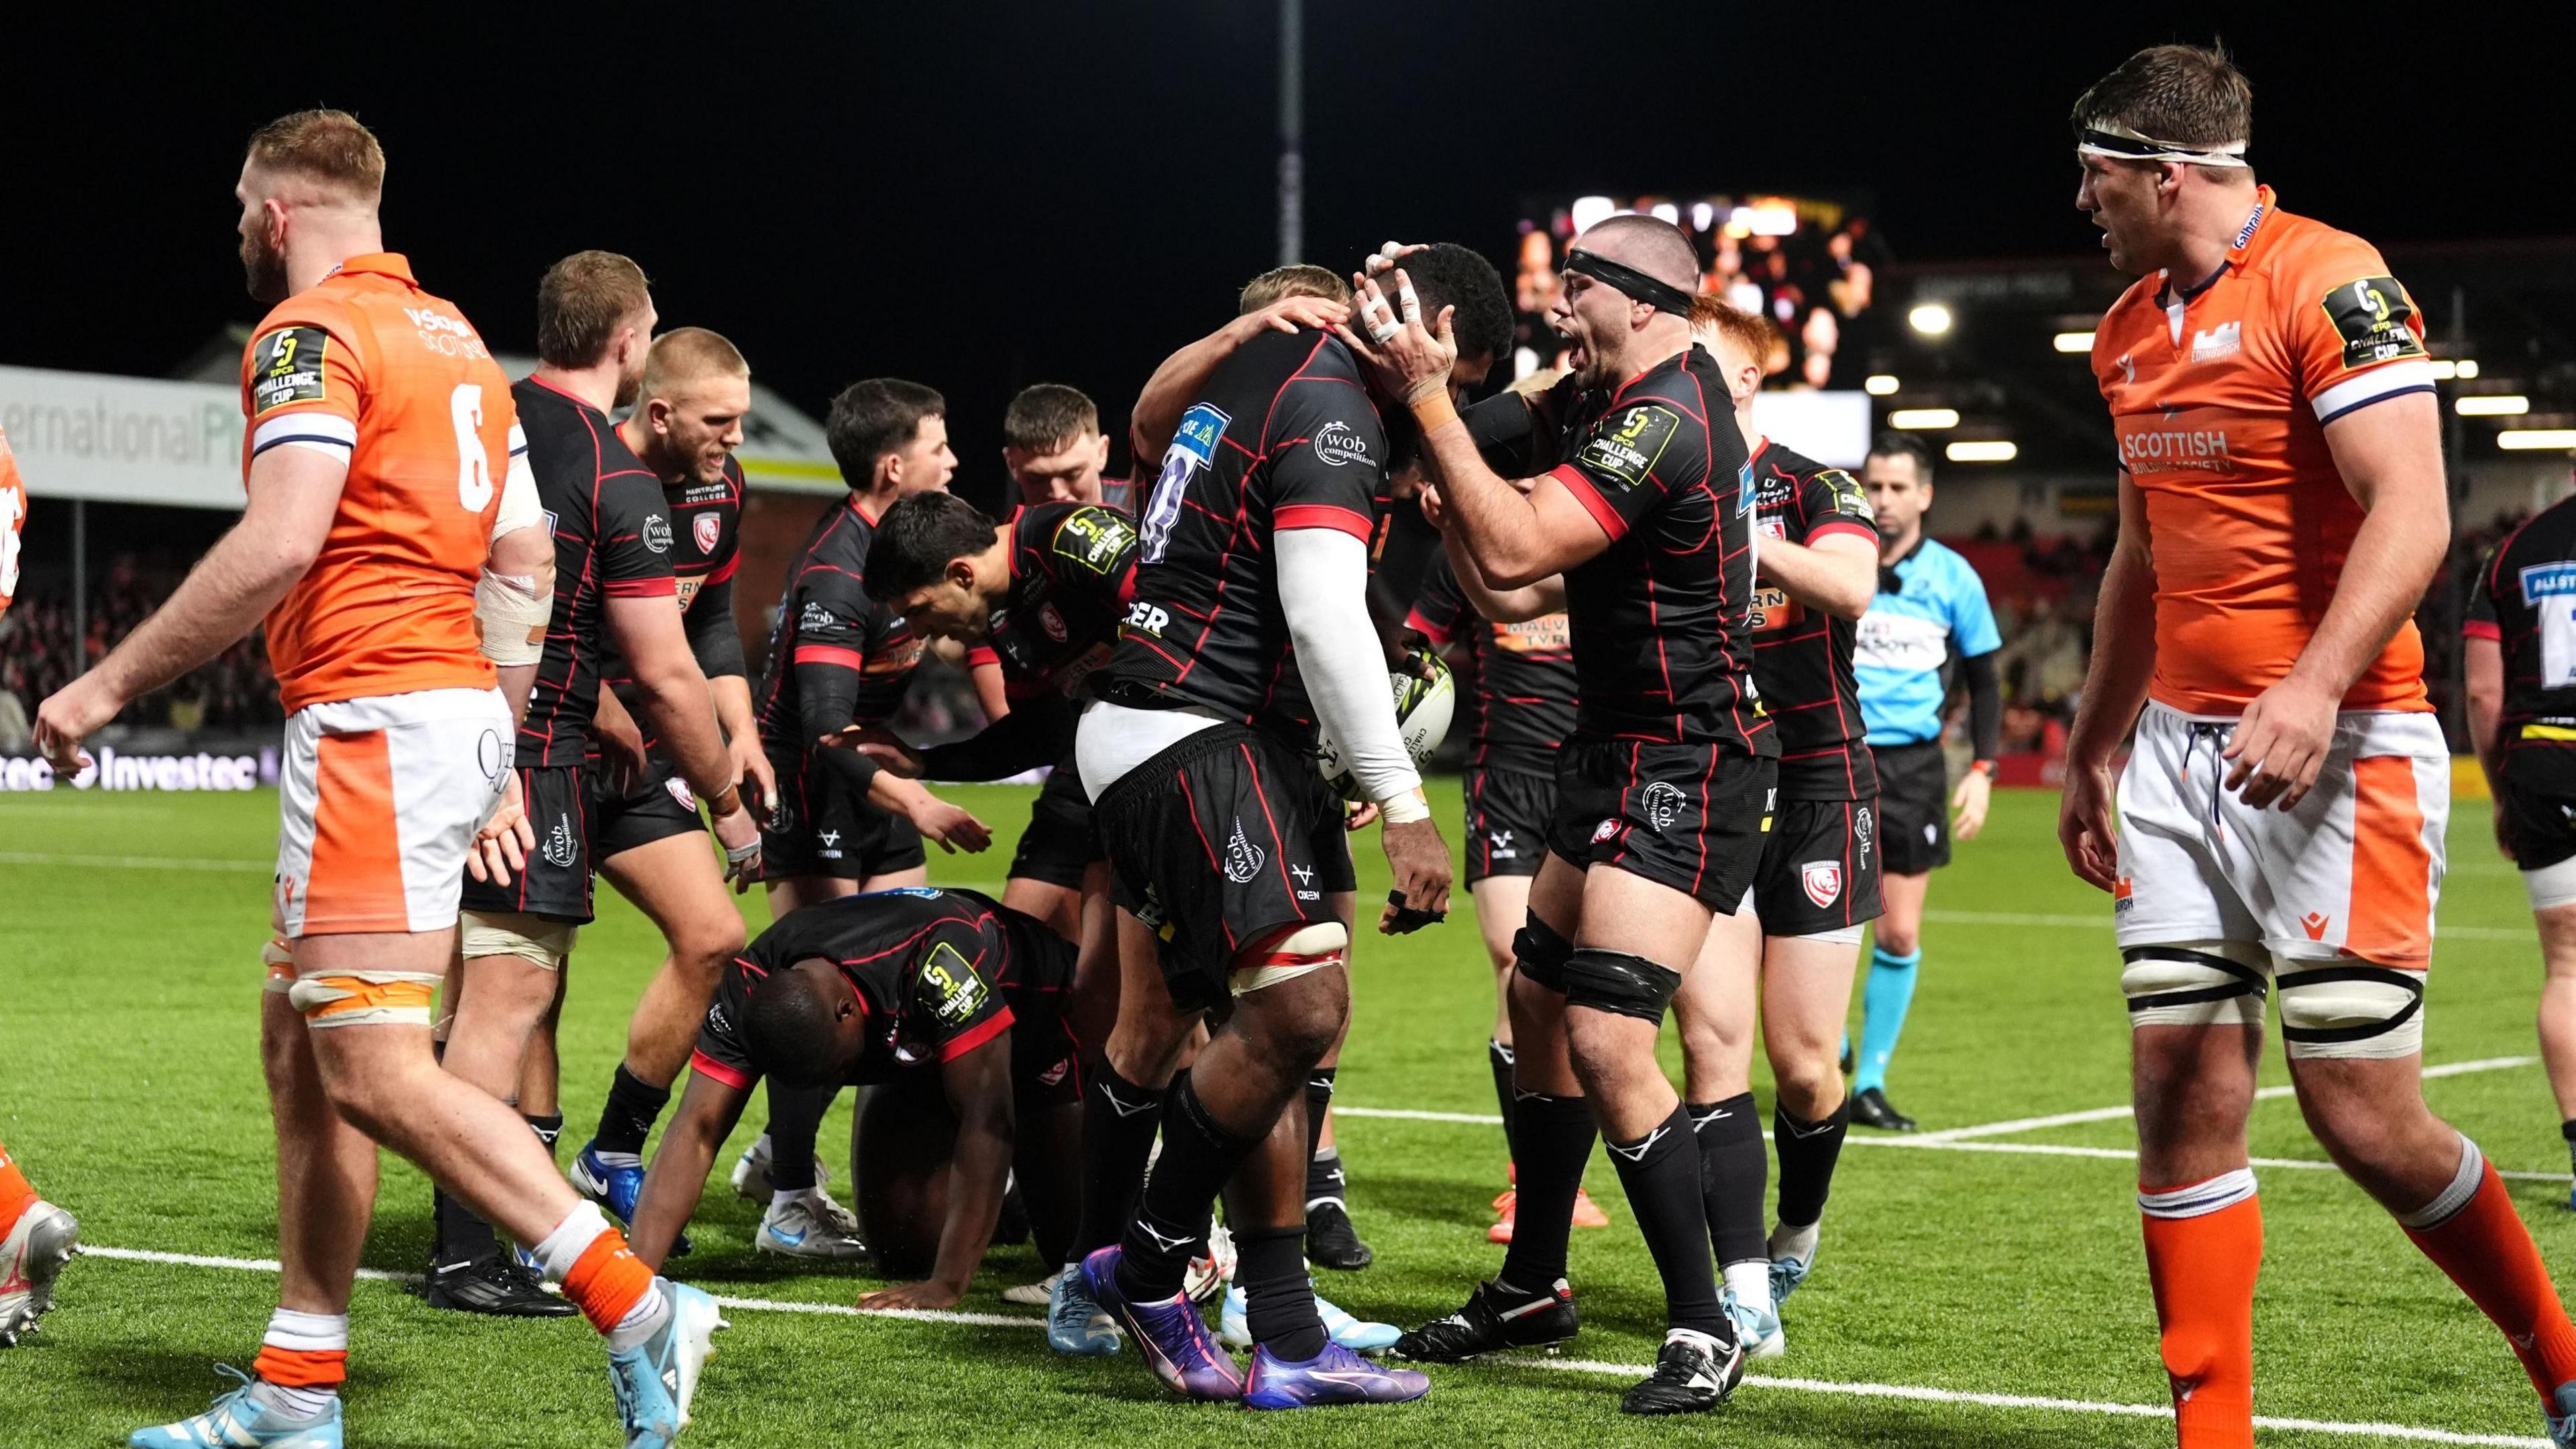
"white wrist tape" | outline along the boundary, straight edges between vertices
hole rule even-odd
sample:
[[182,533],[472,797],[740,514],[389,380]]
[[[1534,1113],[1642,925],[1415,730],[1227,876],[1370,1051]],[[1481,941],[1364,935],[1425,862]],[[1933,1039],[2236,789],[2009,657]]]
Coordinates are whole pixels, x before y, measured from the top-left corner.
[[1429,818],[1430,812],[1422,790],[1415,789],[1398,794],[1380,805],[1382,820],[1385,824],[1405,825]]
[[522,575],[497,575],[486,569],[479,576],[475,591],[476,613],[482,654],[496,665],[506,667],[537,664],[541,659],[551,615],[552,597],[539,592],[535,577]]

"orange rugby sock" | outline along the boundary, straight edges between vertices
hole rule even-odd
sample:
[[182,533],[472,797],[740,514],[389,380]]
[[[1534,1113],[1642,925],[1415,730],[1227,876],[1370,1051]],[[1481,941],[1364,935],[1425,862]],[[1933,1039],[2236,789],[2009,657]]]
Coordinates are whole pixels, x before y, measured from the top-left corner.
[[270,1384],[303,1389],[335,1390],[345,1381],[347,1349],[319,1350],[284,1348],[264,1343],[253,1362],[253,1376]]
[[9,1153],[5,1144],[0,1142],[0,1236],[4,1236],[13,1229],[25,1210],[37,1200],[37,1195]]
[[2254,1443],[2252,1417],[2252,1309],[2262,1247],[2262,1222],[2251,1170],[2241,1168],[2202,1183],[2139,1193],[2148,1262],[2161,1331],[2160,1348],[2174,1397],[2180,1449],[2250,1449]]
[[2544,1401],[2551,1401],[2558,1386],[2576,1381],[2576,1334],[2544,1264],[2501,1179],[2474,1146],[2463,1137],[2463,1166],[2455,1186],[2422,1211],[2400,1218],[2411,1240],[2503,1331]]
[[606,1335],[652,1290],[654,1273],[632,1254],[622,1234],[612,1228],[599,1233],[582,1252],[561,1283],[565,1295],[575,1301],[596,1330]]

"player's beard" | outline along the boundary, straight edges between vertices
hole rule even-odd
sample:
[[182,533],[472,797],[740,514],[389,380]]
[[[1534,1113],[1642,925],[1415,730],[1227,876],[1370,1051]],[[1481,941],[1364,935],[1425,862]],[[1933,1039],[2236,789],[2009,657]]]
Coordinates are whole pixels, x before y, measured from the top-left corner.
[[641,394],[645,371],[643,363],[640,359],[630,371],[619,376],[611,410],[623,410],[631,406]]
[[238,254],[244,267],[247,291],[254,300],[272,304],[284,300],[288,294],[285,260],[281,252],[269,246],[264,233],[243,234]]

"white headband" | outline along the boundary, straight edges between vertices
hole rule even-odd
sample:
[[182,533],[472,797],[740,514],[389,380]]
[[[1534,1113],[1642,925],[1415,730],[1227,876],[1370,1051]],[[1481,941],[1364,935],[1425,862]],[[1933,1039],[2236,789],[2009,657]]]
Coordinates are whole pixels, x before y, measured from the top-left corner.
[[2237,141],[2209,147],[2198,147],[2152,139],[2128,127],[2110,123],[2090,123],[2079,129],[2078,153],[2117,159],[2168,162],[2218,167],[2246,168],[2250,164],[2245,158],[2247,142]]

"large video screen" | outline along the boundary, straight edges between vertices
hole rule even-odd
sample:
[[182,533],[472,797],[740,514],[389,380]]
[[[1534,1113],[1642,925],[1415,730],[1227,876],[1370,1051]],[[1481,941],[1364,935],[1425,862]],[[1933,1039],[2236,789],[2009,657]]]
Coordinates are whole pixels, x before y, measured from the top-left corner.
[[1532,199],[1523,208],[1513,285],[1517,324],[1515,375],[1557,368],[1564,347],[1545,319],[1558,296],[1565,248],[1583,229],[1615,213],[1653,214],[1678,226],[1690,237],[1702,263],[1700,290],[1772,319],[1784,337],[1772,361],[1770,386],[1860,390],[1867,360],[1849,334],[1870,325],[1875,273],[1886,252],[1863,207],[1848,200],[1747,193],[1735,195],[1604,194]]

